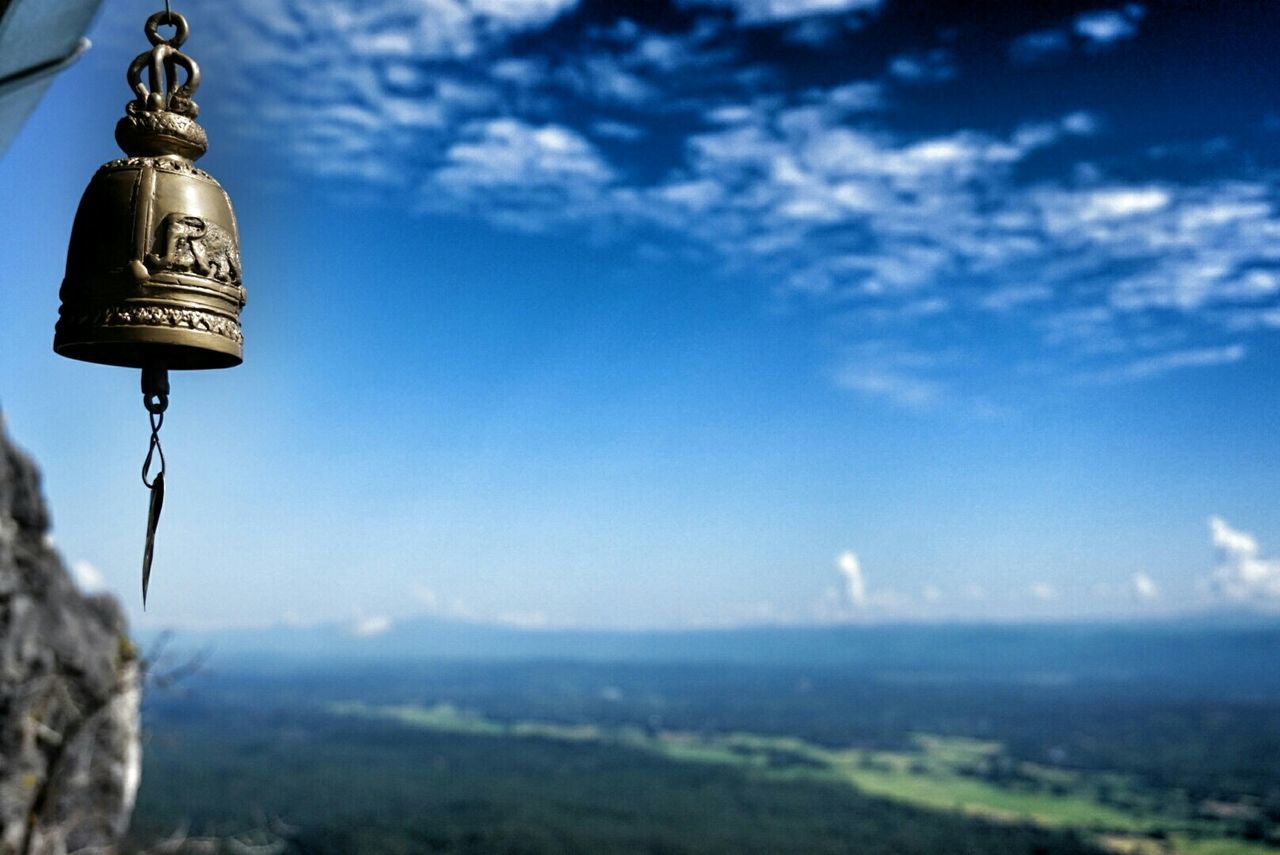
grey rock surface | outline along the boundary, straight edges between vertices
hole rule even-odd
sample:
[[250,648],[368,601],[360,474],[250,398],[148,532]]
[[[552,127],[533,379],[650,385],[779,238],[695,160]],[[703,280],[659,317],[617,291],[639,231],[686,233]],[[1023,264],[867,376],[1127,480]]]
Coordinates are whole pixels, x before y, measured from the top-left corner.
[[49,537],[49,516],[34,463],[9,442],[0,415],[0,855],[55,855],[111,852],[127,827],[140,777],[139,664],[119,604],[108,595],[87,596],[77,589]]

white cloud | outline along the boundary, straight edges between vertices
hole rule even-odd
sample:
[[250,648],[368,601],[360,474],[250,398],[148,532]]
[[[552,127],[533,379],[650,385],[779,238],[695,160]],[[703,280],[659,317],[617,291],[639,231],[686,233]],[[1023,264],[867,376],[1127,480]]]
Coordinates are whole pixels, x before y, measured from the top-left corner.
[[1134,598],[1146,602],[1158,599],[1160,595],[1159,587],[1150,576],[1142,572],[1134,573],[1129,587]]
[[684,6],[716,6],[729,7],[736,10],[740,22],[751,25],[770,24],[794,20],[816,15],[830,15],[857,11],[870,12],[879,9],[884,0],[682,0]]
[[498,615],[497,622],[503,625],[521,628],[543,628],[549,626],[549,618],[545,613],[538,611],[521,611],[519,612],[505,612]]
[[[236,15],[240,22],[217,22],[221,25],[239,26],[249,34],[266,33],[275,45],[313,45],[315,39],[338,39],[357,56],[440,58],[459,58],[473,55],[488,42],[520,31],[542,27],[577,5],[577,0],[417,0],[410,5],[384,0],[361,2],[346,0],[323,5],[294,3],[287,0],[255,0],[238,4]],[[295,38],[301,35],[308,37],[304,42]]]
[[993,290],[984,296],[980,302],[983,307],[996,312],[1004,312],[1026,304],[1042,302],[1052,299],[1054,290],[1045,285],[1012,285]]
[[369,638],[384,634],[394,627],[394,621],[388,616],[360,616],[352,623],[349,629],[350,634],[357,638]]
[[1236,602],[1255,601],[1280,602],[1280,559],[1260,557],[1260,548],[1256,539],[1250,534],[1233,528],[1222,518],[1214,516],[1209,519],[1212,543],[1219,553],[1219,561],[1209,580],[1214,591],[1225,599]]
[[1068,114],[1062,118],[1061,123],[1062,127],[1067,133],[1079,136],[1090,136],[1098,132],[1100,125],[1099,117],[1095,114],[1084,110],[1080,110]]
[[[1180,312],[1189,323],[1193,312],[1215,306],[1235,306],[1245,322],[1270,308],[1260,302],[1274,294],[1273,272],[1280,259],[1276,244],[1280,223],[1263,182],[1221,181],[1198,186],[1125,187],[1114,186],[1075,191],[1045,188],[1032,189],[1028,201],[1045,230],[1046,246],[1060,253],[1073,246],[1076,252],[1042,266],[1041,276],[1068,285],[1094,277],[1106,281],[1106,304],[1119,312],[1113,320],[1137,319],[1151,310]],[[1228,327],[1226,314],[1205,314],[1203,321]],[[1104,325],[1119,334],[1124,324],[1109,321]]]
[[556,124],[534,126],[508,117],[475,123],[465,128],[463,138],[449,146],[442,165],[435,173],[432,188],[424,193],[420,203],[428,210],[443,208],[454,212],[461,207],[477,215],[486,215],[509,226],[537,232],[569,219],[588,218],[594,213],[603,187],[610,182],[613,173],[592,144],[572,129]]
[[[1000,185],[1007,170],[1030,153],[1069,133],[1058,123],[1029,134],[1024,127],[1005,139],[965,131],[902,143],[891,136],[843,126],[838,107],[828,103],[776,112],[771,122],[767,110],[753,110],[735,125],[695,136],[689,142],[691,168],[681,181],[704,181],[729,190],[711,210],[687,227],[744,265],[767,271],[774,267],[795,291],[844,299],[862,296],[892,301],[934,284],[954,270],[971,264],[991,268],[1007,254],[993,235],[1000,221],[979,210],[979,198],[990,198],[995,188],[977,189],[985,184]],[[852,378],[857,385],[881,385],[882,377]],[[1017,252],[1021,237],[1005,244]]]
[[1131,4],[1119,10],[1103,10],[1083,13],[1073,20],[1073,30],[1093,46],[1104,46],[1133,37],[1138,33],[1136,24],[1144,15],[1143,7],[1136,4]]
[[1231,528],[1229,524],[1219,517],[1214,516],[1209,519],[1212,543],[1215,547],[1228,555],[1239,557],[1256,557],[1259,550],[1259,545],[1256,539],[1250,534]]
[[[958,126],[925,134],[894,126],[896,81],[935,82],[955,72],[945,48],[902,53],[889,60],[889,75],[793,91],[766,69],[746,66],[725,17],[704,14],[684,33],[655,32],[633,21],[584,28],[570,50],[513,55],[511,36],[544,27],[577,5],[572,0],[419,0],[407,7],[389,0],[346,0],[324,5],[236,0],[236,13],[217,17],[210,44],[237,46],[223,65],[244,70],[223,80],[244,114],[230,125],[266,144],[290,167],[419,211],[477,217],[523,232],[575,228],[639,247],[654,243],[631,239],[656,227],[677,236],[691,257],[712,258],[735,277],[775,284],[779,301],[805,301],[838,315],[848,339],[891,336],[953,344],[980,361],[1018,362],[1008,354],[987,354],[977,329],[1010,322],[1036,335],[1061,373],[1137,381],[1173,370],[1240,361],[1242,335],[1280,327],[1280,220],[1266,174],[1233,180],[1214,175],[1128,184],[1087,163],[1036,181],[1039,155],[1072,157],[1085,137],[1106,137],[1104,117],[1080,110],[1035,117],[1004,131]],[[841,387],[899,406],[919,408],[966,399],[956,388],[957,366],[919,366],[847,354],[839,341],[832,375]],[[1018,61],[1127,37],[1143,17],[1140,5],[1115,6],[1021,37],[1009,50]],[[730,7],[744,24],[847,24],[840,16],[879,10],[880,0],[686,0],[685,5]],[[1151,344],[1152,327],[1180,332],[1179,339]],[[263,102],[258,88],[262,79],[276,80],[277,96]]]
[[882,109],[885,105],[884,90],[881,84],[870,81],[852,81],[825,91],[818,91],[815,95],[816,99],[828,109],[834,111],[844,111],[848,113],[857,113],[870,112]]
[[588,142],[571,129],[558,125],[532,126],[514,119],[492,119],[473,126],[463,140],[452,145],[446,152],[446,163],[437,176],[444,186],[456,185],[470,188],[513,187],[531,184],[557,186],[582,181],[592,184],[608,180],[609,171]]
[[630,142],[638,140],[644,136],[645,132],[637,126],[610,120],[599,120],[592,123],[592,131],[602,137]]
[[1246,350],[1243,345],[1234,344],[1220,347],[1186,349],[1171,351],[1141,358],[1113,370],[1099,373],[1090,378],[1098,382],[1136,381],[1154,378],[1176,370],[1210,367],[1234,364],[1246,358]]
[[957,70],[952,53],[946,49],[939,48],[928,51],[912,52],[901,54],[890,60],[888,71],[895,78],[906,83],[921,84],[946,82],[957,76]]
[[1094,50],[1106,48],[1137,35],[1137,24],[1145,15],[1145,8],[1138,4],[1129,4],[1121,8],[1090,11],[1077,16],[1067,24],[1026,33],[1012,41],[1009,47],[1009,57],[1014,63],[1027,64],[1041,62],[1069,54],[1072,49],[1072,33],[1088,48]]
[[847,604],[859,608],[865,607],[868,602],[868,597],[865,579],[858,556],[854,552],[846,550],[837,557],[836,564],[838,570],[844,578],[844,594]]
[[859,365],[848,365],[838,373],[836,380],[838,386],[870,396],[883,398],[900,407],[916,410],[928,408],[938,403],[942,396],[942,386],[937,382],[910,374],[906,370],[888,367]]
[[71,566],[72,574],[80,588],[89,593],[96,593],[105,589],[106,585],[105,577],[95,565],[85,560],[77,560]]
[[[870,398],[877,398],[895,407],[912,411],[932,411],[942,408],[959,408],[966,413],[983,417],[996,416],[999,408],[980,398],[961,401],[941,378],[960,369],[966,358],[962,351],[915,349],[896,339],[871,339],[868,335],[862,343],[845,349],[833,377],[836,386]],[[925,319],[947,314],[952,309],[948,302],[934,298],[906,302],[892,311],[866,310],[860,315],[864,320],[878,325],[889,324],[902,320]]]
[[1129,585],[1135,597],[1145,603],[1149,603],[1153,600],[1160,599],[1160,588],[1152,578],[1145,573],[1135,573]]
[[466,5],[471,13],[484,18],[488,22],[496,22],[504,28],[515,29],[526,29],[544,26],[556,18],[578,5],[578,0],[470,0]]
[[1052,584],[1045,582],[1036,582],[1030,586],[1028,590],[1032,597],[1038,600],[1047,602],[1057,599],[1059,595],[1057,588]]
[[1100,190],[1087,194],[1078,214],[1083,221],[1108,220],[1158,212],[1170,203],[1170,194],[1161,188],[1150,188],[1125,188]]
[[936,603],[942,599],[943,593],[939,587],[935,585],[930,584],[923,587],[922,592],[922,596],[925,601],[931,603]]
[[428,586],[419,583],[411,586],[411,597],[418,603],[430,611],[437,611],[440,607],[442,602],[436,591]]
[[1015,62],[1024,64],[1041,61],[1051,57],[1058,56],[1068,53],[1070,49],[1070,41],[1068,35],[1061,30],[1051,29],[1028,33],[1014,40],[1009,49],[1010,58]]
[[421,607],[425,614],[449,619],[467,621],[504,621],[503,616],[483,615],[470,607],[461,598],[445,596],[434,588],[422,583],[415,583],[409,586],[408,594],[410,598]]
[[569,89],[593,102],[606,105],[620,105],[636,108],[653,102],[661,97],[661,91],[635,73],[625,68],[622,61],[617,57],[610,54],[601,54],[582,58],[562,68],[557,75]]

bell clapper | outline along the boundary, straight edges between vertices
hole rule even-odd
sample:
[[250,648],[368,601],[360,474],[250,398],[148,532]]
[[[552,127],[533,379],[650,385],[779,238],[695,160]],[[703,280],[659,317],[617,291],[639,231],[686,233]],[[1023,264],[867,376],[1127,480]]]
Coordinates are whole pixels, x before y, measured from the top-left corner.
[[[142,368],[141,385],[145,407],[149,415],[151,432],[148,450],[142,469],[142,480],[151,492],[149,506],[142,574],[142,598],[145,611],[154,547],[154,539],[164,499],[164,479],[166,463],[159,435],[167,408],[170,389],[167,370],[162,364],[154,363]],[[156,457],[160,467],[154,476],[150,476],[150,470]]]

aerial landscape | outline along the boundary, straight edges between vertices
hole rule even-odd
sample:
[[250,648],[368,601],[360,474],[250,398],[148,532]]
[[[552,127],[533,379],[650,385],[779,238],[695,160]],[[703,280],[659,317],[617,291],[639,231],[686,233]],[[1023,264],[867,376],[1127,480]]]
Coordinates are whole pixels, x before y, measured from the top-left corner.
[[[886,627],[814,630],[717,631],[679,636],[560,637],[422,622],[381,643],[322,633],[283,657],[237,655],[231,638],[224,658],[206,637],[197,649],[166,641],[159,674],[185,668],[203,650],[197,669],[152,694],[146,715],[145,772],[131,837],[138,846],[185,839],[229,840],[291,852],[1087,852],[1263,854],[1280,846],[1280,673],[1273,665],[1280,634],[1275,627],[1188,622],[1139,626]],[[412,645],[453,653],[431,661],[404,653]]]

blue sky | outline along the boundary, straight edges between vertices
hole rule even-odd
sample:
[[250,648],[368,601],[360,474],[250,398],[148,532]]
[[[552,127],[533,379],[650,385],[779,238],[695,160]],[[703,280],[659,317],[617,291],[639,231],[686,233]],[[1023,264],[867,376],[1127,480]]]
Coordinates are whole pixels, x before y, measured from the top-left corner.
[[529,625],[672,626],[856,620],[1070,618],[1280,605],[1280,455],[1275,438],[1280,341],[1280,66],[1269,57],[1280,9],[1269,3],[903,3],[886,0],[343,0],[192,0],[181,4],[206,81],[197,97],[213,145],[201,163],[228,187],[241,222],[246,282],[246,363],[233,371],[177,375],[168,424],[169,490],[147,614],[136,596],[146,497],[136,478],[147,436],[134,373],[58,360],[49,349],[68,228],[85,181],[115,151],[110,132],[129,94],[122,77],[152,6],[120,0],[102,10],[90,54],[59,80],[0,166],[6,333],[0,340],[0,399],[12,431],[44,464],[59,544],[86,580],[120,591],[142,625],[211,626],[339,620],[370,633],[416,613]]

